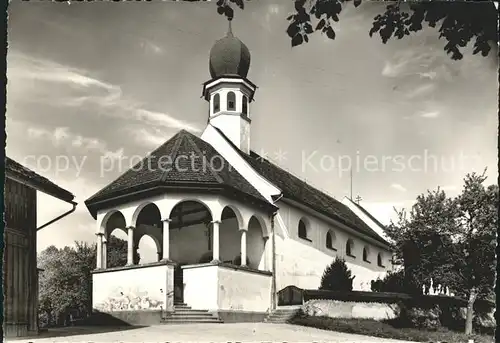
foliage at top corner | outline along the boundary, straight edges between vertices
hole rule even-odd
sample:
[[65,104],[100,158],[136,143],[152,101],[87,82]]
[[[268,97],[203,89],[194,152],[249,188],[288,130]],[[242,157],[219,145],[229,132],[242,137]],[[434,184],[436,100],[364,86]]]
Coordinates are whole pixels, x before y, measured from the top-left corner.
[[[370,37],[377,33],[384,44],[392,38],[401,39],[422,30],[424,24],[437,29],[439,33],[439,39],[443,38],[446,42],[444,50],[454,60],[461,60],[463,56],[462,49],[473,41],[473,54],[481,53],[482,56],[488,56],[492,49],[492,43],[498,43],[497,12],[493,2],[484,0],[442,1],[433,0],[413,2],[397,1],[389,1],[383,12],[373,18],[372,27],[369,32]],[[359,7],[363,0],[294,0],[294,12],[285,19],[290,23],[286,32],[291,40],[292,47],[307,43],[311,34],[318,32],[333,40],[337,37],[334,25],[340,21],[339,17],[344,7],[352,3],[354,7]],[[234,16],[233,4],[244,10],[244,0],[217,0],[217,12],[231,20]]]

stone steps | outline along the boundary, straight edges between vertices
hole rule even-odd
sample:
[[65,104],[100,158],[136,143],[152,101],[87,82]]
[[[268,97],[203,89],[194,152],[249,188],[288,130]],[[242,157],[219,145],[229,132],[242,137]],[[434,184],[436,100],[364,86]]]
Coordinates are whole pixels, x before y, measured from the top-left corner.
[[191,307],[184,303],[174,303],[174,312],[170,314],[160,322],[163,324],[177,324],[200,323],[222,323],[222,320],[217,316],[213,314],[208,312],[208,310],[193,310]]
[[290,318],[292,318],[299,309],[297,308],[288,308],[286,309],[278,309],[270,313],[264,320],[264,322],[271,323],[287,323]]

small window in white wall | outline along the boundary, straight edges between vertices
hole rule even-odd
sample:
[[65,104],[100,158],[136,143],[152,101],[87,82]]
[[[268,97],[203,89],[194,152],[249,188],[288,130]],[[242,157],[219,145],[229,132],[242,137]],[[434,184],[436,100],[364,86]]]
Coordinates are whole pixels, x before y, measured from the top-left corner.
[[247,96],[244,95],[242,99],[242,114],[246,116],[248,115],[248,100]]
[[308,228],[305,221],[302,218],[299,222],[298,227],[298,237],[306,240],[311,241],[308,237]]
[[382,256],[380,252],[377,257],[377,265],[380,267],[384,267],[382,260]]
[[363,250],[363,261],[366,262],[370,263],[369,258],[369,249],[368,247],[364,247]]
[[219,94],[215,94],[213,100],[213,113],[216,113],[220,111],[220,96]]
[[334,245],[336,238],[335,233],[331,230],[327,232],[326,237],[326,248],[333,250],[337,250],[334,246]]
[[227,95],[227,110],[232,111],[234,111],[236,108],[236,97],[234,92],[230,91]]
[[356,257],[353,254],[354,247],[354,243],[352,239],[348,239],[346,243],[345,252],[346,250],[346,255],[352,257]]

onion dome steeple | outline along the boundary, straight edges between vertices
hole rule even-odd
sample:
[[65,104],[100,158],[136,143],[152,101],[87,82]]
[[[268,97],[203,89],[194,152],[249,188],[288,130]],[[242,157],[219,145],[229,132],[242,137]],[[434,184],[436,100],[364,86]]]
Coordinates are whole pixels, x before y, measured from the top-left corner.
[[209,66],[211,77],[216,78],[223,76],[239,76],[246,79],[250,66],[250,61],[251,57],[250,52],[246,45],[240,40],[233,35],[231,25],[231,19],[229,19],[229,27],[226,36],[215,42],[210,52]]

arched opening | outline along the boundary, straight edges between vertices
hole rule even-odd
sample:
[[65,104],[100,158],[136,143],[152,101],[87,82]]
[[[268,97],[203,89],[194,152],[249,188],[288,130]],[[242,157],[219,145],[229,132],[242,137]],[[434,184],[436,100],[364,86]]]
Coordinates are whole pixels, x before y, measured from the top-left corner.
[[220,257],[221,261],[232,264],[241,265],[241,232],[242,218],[237,208],[226,206],[223,210],[221,216],[221,222],[219,230],[219,243]]
[[[157,243],[161,241],[163,229],[163,224],[159,208],[154,203],[150,203],[141,208],[138,214],[137,213],[136,225],[134,229],[133,256],[134,264],[139,264],[147,263],[144,261],[152,262],[158,260],[158,255],[161,254],[161,246]],[[147,236],[154,242],[152,243],[146,241],[145,245],[140,248],[139,244],[142,237]],[[140,249],[142,253],[138,253]]]
[[138,240],[138,246],[136,258],[137,258],[137,264],[143,264],[147,263],[156,262],[161,258],[161,248],[158,241],[155,241],[154,238],[146,234],[145,234]]
[[308,236],[309,226],[307,221],[303,218],[299,220],[298,227],[298,237],[302,239],[304,239],[310,241],[310,240]]
[[354,243],[352,239],[348,239],[346,243],[345,252],[346,250],[346,255],[352,257],[356,257],[353,254],[354,247]]
[[213,245],[212,236],[213,236],[212,227],[212,217],[210,209],[204,204],[199,201],[193,200],[186,200],[175,205],[170,214],[169,219],[171,220],[169,224],[169,259],[176,262],[180,265],[210,262],[213,259],[211,254]]
[[363,260],[364,262],[368,262],[368,263],[370,262],[369,257],[369,248],[365,246],[363,249]]
[[220,96],[218,93],[214,95],[213,100],[213,112],[214,114],[220,111]]
[[248,225],[247,238],[247,266],[255,269],[264,270],[266,266],[265,255],[265,241],[264,234],[265,230],[259,221],[254,215],[250,220]]
[[117,211],[111,214],[104,225],[104,236],[106,243],[105,247],[103,250],[103,259],[102,263],[104,268],[110,268],[124,266],[127,264],[127,250],[128,244],[127,242],[128,238],[125,218],[121,212]]
[[334,232],[331,230],[329,230],[326,235],[326,246],[327,248],[332,250],[336,250],[334,246],[335,246],[336,237]]
[[116,228],[110,232],[106,239],[106,255],[105,259],[106,263],[105,268],[111,268],[123,266],[127,265],[128,244],[127,242],[128,238],[127,234],[126,229],[122,228]]
[[246,116],[248,116],[248,97],[245,95],[243,95],[242,102],[242,114]]
[[230,111],[235,111],[236,109],[236,97],[234,92],[231,91],[227,93],[227,110]]
[[377,265],[380,267],[384,267],[382,260],[382,256],[381,253],[378,253],[377,258]]

